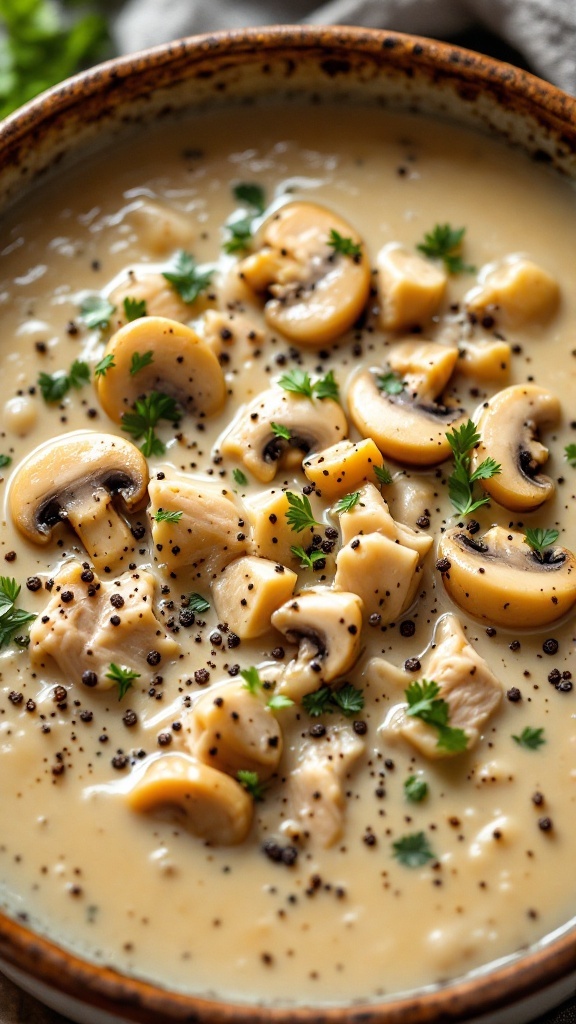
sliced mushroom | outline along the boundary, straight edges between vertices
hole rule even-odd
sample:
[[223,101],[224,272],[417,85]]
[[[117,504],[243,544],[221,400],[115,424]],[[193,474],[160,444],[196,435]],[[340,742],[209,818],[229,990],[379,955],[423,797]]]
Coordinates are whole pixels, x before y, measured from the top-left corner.
[[[361,238],[351,226],[329,210],[316,204],[299,201],[285,205],[266,221],[262,230],[262,251],[246,258],[241,265],[242,279],[256,291],[268,294],[264,312],[268,325],[298,344],[315,347],[333,342],[353,325],[361,313],[368,299],[370,284],[370,267]],[[360,255],[343,255],[329,245],[330,231],[335,231],[343,238],[360,247]]]
[[[195,579],[209,581],[217,577],[225,565],[245,552],[248,544],[248,532],[243,514],[234,502],[231,492],[201,478],[165,477],[151,480],[148,488],[151,504],[148,511],[150,517],[153,541],[160,560],[170,572],[193,567]],[[159,515],[159,510],[179,516],[174,522]]]
[[309,589],[295,596],[272,615],[272,624],[291,642],[299,645],[298,656],[287,665],[277,690],[295,700],[317,689],[324,683],[328,683],[345,673],[355,664],[360,652],[362,621],[362,602],[356,594],[319,587]]
[[[224,375],[216,357],[207,343],[201,340],[193,330],[180,322],[161,317],[147,316],[128,323],[114,334],[106,347],[105,356],[111,356],[114,362],[106,372],[97,378],[98,397],[104,410],[115,422],[120,423],[123,414],[133,407],[136,399],[151,391],[156,391],[170,395],[186,410],[201,416],[209,416],[219,412],[224,405],[226,394]],[[137,354],[143,356],[152,352],[150,362],[136,373],[132,372],[132,358]]]
[[384,246],[377,256],[378,281],[381,305],[380,320],[382,327],[386,330],[400,330],[415,326],[429,319],[437,310],[445,294],[448,276],[445,270],[396,242],[391,242]]
[[439,545],[439,557],[446,560],[447,567],[442,573],[443,583],[450,597],[467,613],[496,625],[512,628],[532,628],[546,625],[557,620],[570,610],[576,602],[576,558],[572,552],[562,547],[551,547],[541,556],[534,552],[525,541],[524,534],[494,525],[484,536],[474,535],[458,527],[446,531],[441,537]]
[[9,495],[10,510],[15,523],[22,534],[34,543],[44,545],[51,540],[54,526],[60,522],[68,522],[77,534],[97,568],[115,571],[123,564],[129,563],[134,549],[134,539],[127,524],[115,508],[116,503],[124,513],[138,510],[146,502],[148,471],[146,459],[135,445],[120,436],[86,431],[78,431],[60,436],[36,449],[20,466],[13,479]]
[[466,309],[479,318],[486,314],[495,316],[511,328],[518,328],[531,321],[541,322],[549,318],[555,311],[559,303],[560,293],[558,284],[547,271],[522,255],[513,254],[496,263],[489,264],[481,270],[479,285],[470,291],[466,297]]
[[551,428],[558,422],[561,412],[560,402],[551,392],[532,384],[514,385],[499,392],[486,404],[478,422],[481,441],[472,454],[472,468],[476,469],[485,458],[492,457],[501,467],[501,473],[481,481],[483,487],[498,503],[513,511],[531,511],[553,496],[555,489],[553,480],[539,471],[548,458],[548,450],[538,439],[539,428]]
[[244,841],[250,829],[253,815],[253,802],[241,785],[228,775],[181,753],[170,753],[157,756],[143,771],[126,795],[127,803],[134,811],[172,816],[183,823],[185,827],[195,835],[214,845],[236,845]]
[[183,723],[187,741],[193,757],[236,778],[239,769],[257,772],[260,780],[265,781],[276,771],[282,754],[283,744],[281,729],[272,711],[260,696],[252,694],[244,683],[233,682],[211,688],[209,693],[203,694],[186,716]]
[[392,370],[403,376],[401,391],[391,394],[378,386],[378,378],[386,374],[364,369],[352,379],[348,392],[348,404],[350,417],[363,437],[371,437],[384,455],[411,465],[435,465],[449,457],[451,450],[445,434],[449,428],[457,427],[466,417],[463,409],[442,403],[439,398],[447,384],[459,354],[455,348],[434,343],[409,343],[396,346],[391,350],[389,361]]
[[87,565],[74,561],[66,564],[56,577],[50,599],[41,616],[35,619],[30,631],[30,655],[34,664],[41,664],[48,654],[53,659],[70,682],[98,690],[109,690],[115,686],[115,680],[108,678],[111,663],[127,666],[145,681],[178,655],[180,645],[164,629],[154,612],[155,579],[151,574],[141,569],[125,573],[112,582],[101,581]]
[[[289,445],[305,452],[321,450],[345,438],[348,428],[345,415],[339,403],[331,399],[310,399],[275,387],[263,392],[243,409],[222,441],[220,447],[222,454],[238,459],[261,482],[270,482],[275,476],[279,462]],[[274,432],[272,423],[285,427],[290,433],[291,441],[287,441]]]

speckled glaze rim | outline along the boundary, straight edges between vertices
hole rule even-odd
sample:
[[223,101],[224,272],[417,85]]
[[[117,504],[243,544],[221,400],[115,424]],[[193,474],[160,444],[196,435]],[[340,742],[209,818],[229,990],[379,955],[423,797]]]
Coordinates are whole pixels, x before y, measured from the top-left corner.
[[[49,91],[0,125],[0,189],[17,194],[74,146],[74,137],[86,127],[132,120],[129,107],[140,104],[140,119],[151,96],[190,83],[192,104],[200,82],[205,96],[222,90],[223,75],[233,93],[234,72],[252,64],[275,81],[269,65],[281,62],[285,81],[289,81],[302,60],[316,66],[317,81],[338,90],[351,74],[358,83],[389,75],[408,82],[414,78],[434,93],[452,93],[461,111],[490,99],[478,120],[505,137],[507,117],[522,121],[522,145],[530,155],[554,164],[576,179],[576,100],[519,69],[451,45],[391,32],[339,27],[287,26],[222,33],[180,41],[105,63]],[[576,973],[576,933],[574,929],[506,963],[442,987],[384,1001],[336,1008],[278,1008],[203,999],[165,990],[79,958],[34,933],[25,923],[0,915],[0,957],[15,968],[86,1005],[143,1024],[172,1021],[206,1024],[442,1024],[495,1014],[533,997]]]

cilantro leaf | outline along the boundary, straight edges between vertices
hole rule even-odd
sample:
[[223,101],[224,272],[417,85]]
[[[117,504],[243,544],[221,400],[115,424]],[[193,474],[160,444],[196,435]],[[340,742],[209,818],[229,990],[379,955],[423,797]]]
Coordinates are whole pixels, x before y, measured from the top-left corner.
[[267,701],[267,706],[272,710],[278,710],[287,708],[294,705],[295,702],[290,698],[282,694],[275,694]]
[[108,370],[115,367],[114,354],[107,354],[98,363],[95,368],[94,373],[96,377],[105,376]]
[[322,560],[326,557],[322,551],[318,550],[312,550],[309,555],[307,553],[302,546],[291,546],[290,550],[294,557],[300,560],[300,566],[301,568],[313,570],[316,563]]
[[486,458],[472,473],[470,450],[480,442],[481,438],[473,421],[469,419],[468,421],[452,431],[445,434],[452,450],[454,458],[454,469],[448,481],[448,488],[450,500],[458,513],[464,516],[468,515],[489,502],[489,496],[485,495],[475,500],[473,493],[473,484],[477,481],[490,478],[501,473],[501,466],[492,458]]
[[402,865],[412,868],[421,867],[430,860],[435,859],[435,855],[430,847],[424,832],[421,832],[413,834],[407,835],[393,843],[393,855]]
[[252,666],[247,669],[240,670],[240,674],[244,680],[243,686],[252,694],[255,695],[261,690],[263,686],[258,669]]
[[181,413],[174,399],[164,393],[153,391],[148,395],[135,402],[132,411],[122,415],[121,422],[123,429],[137,440],[143,437],[146,439],[140,449],[146,457],[163,454],[166,446],[156,437],[154,428],[161,419],[176,423],[180,421]]
[[123,301],[124,314],[127,322],[131,322],[137,319],[147,316],[147,308],[145,299],[139,300],[132,297],[126,296]]
[[542,745],[546,743],[544,735],[544,728],[537,728],[525,727],[520,735],[512,735],[512,737],[518,745],[525,749],[536,750]]
[[428,258],[442,260],[449,273],[454,274],[464,272],[472,273],[476,270],[473,266],[465,264],[461,256],[460,251],[465,233],[465,228],[454,229],[448,223],[435,225],[432,231],[424,235],[424,241],[416,246],[419,251]]
[[259,778],[258,773],[250,770],[240,769],[237,773],[236,777],[238,781],[254,800],[258,802],[263,800],[267,786],[266,783],[261,782]]
[[233,193],[235,198],[238,202],[245,203],[255,209],[260,216],[264,212],[266,205],[264,189],[259,184],[253,183],[239,183],[233,187]]
[[210,608],[210,603],[198,593],[194,592],[188,596],[187,607],[196,613],[206,613]]
[[565,446],[564,451],[565,458],[569,462],[571,466],[576,466],[576,444],[572,443]]
[[354,243],[351,238],[342,236],[336,229],[330,229],[328,244],[336,253],[349,257],[356,261],[360,260],[362,249],[360,243]]
[[314,518],[309,499],[305,494],[297,495],[287,490],[286,497],[290,508],[285,513],[288,524],[292,530],[299,533],[308,528],[321,525]]
[[92,329],[103,328],[107,328],[111,318],[116,308],[104,297],[100,295],[92,295],[84,299],[80,307],[80,314],[82,319],[88,328]]
[[108,672],[105,677],[111,680],[117,684],[119,693],[118,700],[122,700],[125,695],[136,679],[140,678],[140,674],[123,665],[121,666],[115,663],[110,663]]
[[57,403],[66,395],[71,388],[79,389],[90,380],[90,369],[88,363],[75,359],[67,373],[63,371],[58,371],[54,374],[40,373],[37,382],[46,403]]
[[162,276],[170,283],[186,304],[193,304],[201,293],[207,289],[210,284],[213,272],[212,270],[200,271],[193,256],[182,249],[176,255],[173,269],[163,272]]
[[405,383],[398,375],[391,371],[377,377],[377,385],[380,390],[390,395],[396,395],[401,393],[404,389]]
[[182,517],[183,513],[182,511],[172,510],[166,510],[160,507],[152,517],[157,523],[161,522],[178,523]]
[[249,482],[247,477],[243,471],[238,468],[235,468],[232,473],[233,479],[237,485],[243,487],[247,486]]
[[279,386],[289,392],[302,395],[309,398],[313,398],[313,389],[310,376],[307,372],[297,368],[281,376],[278,382]]
[[327,399],[331,399],[335,401],[339,401],[339,385],[335,379],[333,371],[331,369],[325,376],[314,383],[313,387],[314,395],[320,400]]
[[[21,588],[14,578],[0,576],[0,648],[8,644],[13,638],[15,633],[22,627],[36,618],[35,614],[29,613],[22,609],[15,608],[15,603],[20,593]],[[19,646],[27,646],[24,642]]]
[[335,511],[340,514],[342,513],[351,511],[358,503],[360,499],[360,492],[356,491],[340,498],[336,503],[334,507]]
[[549,529],[537,528],[533,529],[527,528],[525,531],[524,542],[528,544],[540,562],[544,563],[546,559],[546,549],[555,544],[559,536],[559,531],[555,529]]
[[82,386],[90,381],[90,370],[89,366],[85,361],[75,360],[71,365],[68,376],[69,386],[79,390]]
[[319,689],[304,696],[301,702],[303,709],[312,717],[318,717],[325,713],[334,711],[331,705],[332,691],[328,686],[323,686]]
[[224,251],[229,254],[246,251],[249,247],[252,240],[252,233],[253,217],[240,217],[226,223],[226,227],[229,232],[229,237],[223,244]]
[[152,350],[150,350],[142,354],[135,352],[132,355],[130,369],[129,371],[131,376],[135,375],[147,366],[151,365],[154,361],[154,354]]
[[331,700],[346,717],[351,717],[355,714],[359,713],[364,707],[364,696],[362,690],[356,688],[350,683],[345,683],[341,688],[332,691],[331,696]]
[[411,775],[404,781],[404,792],[407,799],[415,803],[423,801],[428,793],[428,783],[423,779],[415,775]]
[[453,753],[458,753],[466,750],[468,743],[468,738],[464,730],[457,728],[452,728],[449,724],[449,705],[443,698],[439,698],[440,688],[436,682],[423,679],[421,683],[417,681],[411,682],[405,691],[408,707],[406,714],[410,717],[416,717],[436,729],[438,736],[437,747]]
[[379,484],[383,485],[392,484],[392,477],[389,471],[385,466],[380,467],[373,465],[373,471],[375,476]]

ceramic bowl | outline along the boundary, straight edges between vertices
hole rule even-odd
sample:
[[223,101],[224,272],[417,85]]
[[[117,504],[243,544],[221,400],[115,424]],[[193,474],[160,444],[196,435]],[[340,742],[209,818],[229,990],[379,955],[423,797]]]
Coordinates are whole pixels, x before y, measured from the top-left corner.
[[[553,165],[563,175],[576,179],[576,100],[518,69],[449,45],[390,32],[336,27],[284,27],[219,34],[180,41],[107,63],[60,85],[12,116],[0,126],[0,197],[3,204],[23,194],[33,181],[87,149],[178,110],[226,102],[228,97],[248,103],[256,96],[327,93],[334,97],[374,100],[387,107],[447,116],[462,124],[481,128],[522,148],[530,158]],[[492,1024],[527,1021],[573,993],[576,986],[576,929],[566,929],[498,965],[480,970],[460,981],[387,1001],[345,1008],[284,1010],[209,1001],[174,993],[84,961],[29,930],[25,923],[0,915],[0,963],[6,974],[42,1001],[82,1024],[172,1021],[206,1024],[434,1024],[449,1021],[491,1020]]]

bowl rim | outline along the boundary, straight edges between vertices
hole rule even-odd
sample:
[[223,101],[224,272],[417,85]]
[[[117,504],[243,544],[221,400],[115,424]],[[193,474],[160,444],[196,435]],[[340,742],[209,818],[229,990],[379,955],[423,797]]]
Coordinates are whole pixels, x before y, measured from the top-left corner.
[[[0,162],[21,164],[36,145],[61,129],[62,119],[73,115],[88,100],[99,102],[122,86],[134,95],[166,85],[178,75],[192,78],[205,63],[260,61],[290,52],[335,62],[330,73],[339,74],[338,61],[366,59],[383,63],[390,61],[401,71],[412,67],[433,80],[491,94],[498,106],[532,119],[568,147],[576,151],[576,99],[526,71],[452,44],[392,31],[349,26],[283,25],[225,31],[182,39],[107,61],[79,74],[32,100],[0,123]],[[479,1017],[535,996],[576,970],[576,929],[553,935],[534,948],[450,982],[383,1000],[333,1006],[268,1006],[183,994],[84,959],[32,930],[24,918],[15,920],[0,911],[0,960],[51,988],[98,1009],[146,1024],[154,1024],[158,1019],[213,1024],[344,1024],[385,1024],[439,1024],[449,1018],[454,1022]]]

